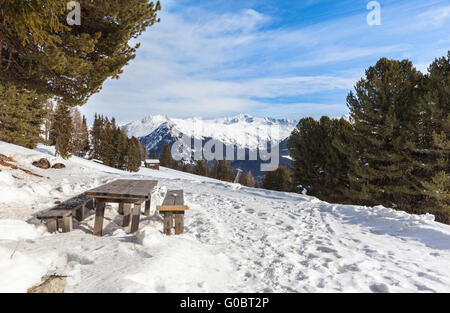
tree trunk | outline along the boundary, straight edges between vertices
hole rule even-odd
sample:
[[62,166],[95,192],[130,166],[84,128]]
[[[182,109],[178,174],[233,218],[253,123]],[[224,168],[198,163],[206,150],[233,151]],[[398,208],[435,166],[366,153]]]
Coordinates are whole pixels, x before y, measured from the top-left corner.
[[3,45],[3,34],[0,30],[0,70],[2,66],[2,61]]

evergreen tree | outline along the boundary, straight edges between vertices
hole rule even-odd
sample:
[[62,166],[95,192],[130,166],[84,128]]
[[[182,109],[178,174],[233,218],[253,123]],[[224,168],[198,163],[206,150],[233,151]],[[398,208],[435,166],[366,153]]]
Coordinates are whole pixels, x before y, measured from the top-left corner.
[[55,138],[55,143],[56,155],[58,155],[67,160],[72,154],[73,148],[72,138],[73,128],[72,120],[70,112],[70,108],[64,104],[59,104],[56,110],[54,124],[53,122],[52,132]]
[[347,104],[350,110],[354,130],[353,134],[348,142],[341,141],[336,145],[349,159],[351,166],[349,173],[350,185],[347,195],[356,203],[371,205],[382,204],[388,207],[397,207],[403,209],[409,209],[411,204],[418,204],[423,202],[424,198],[420,191],[421,187],[415,172],[421,166],[412,156],[418,152],[417,148],[420,143],[420,113],[422,109],[420,100],[424,92],[422,74],[414,69],[411,62],[390,60],[384,58],[379,60],[375,66],[369,68],[366,72],[366,76],[355,85],[355,95],[352,91],[347,98]]
[[81,129],[82,147],[83,147],[82,150],[83,156],[85,156],[89,153],[90,149],[89,134],[86,117],[83,114],[83,117]]
[[116,129],[118,139],[117,140],[117,168],[122,169],[124,170],[128,168],[128,138],[126,134],[122,129],[118,128]]
[[105,165],[114,167],[114,133],[116,129],[115,124],[115,120],[109,121],[108,117],[105,117],[102,124],[102,128],[100,134],[101,149],[100,150],[100,159]]
[[307,194],[317,197],[325,201],[332,202],[344,202],[349,199],[345,194],[346,190],[349,186],[348,174],[349,170],[349,162],[345,154],[341,153],[337,147],[337,140],[345,141],[352,132],[351,124],[343,119],[337,120],[332,120],[325,116],[318,122],[311,118],[305,118],[301,120],[290,136],[288,143],[288,148],[293,159],[291,163],[294,184],[307,190]]
[[51,129],[54,119],[54,105],[53,101],[47,100],[44,105],[45,113],[44,122],[43,120],[44,125],[44,129],[43,133],[44,137],[44,144],[49,145],[51,145],[50,134]]
[[213,178],[217,178],[217,170],[218,162],[216,161],[213,162],[215,163],[211,166],[211,170],[209,172],[209,177]]
[[424,212],[429,212],[435,214],[437,220],[445,223],[450,224],[450,88],[450,50],[448,56],[437,59],[432,63],[429,69],[429,74],[425,79],[427,91],[422,100],[423,109],[421,111],[421,115],[422,122],[416,126],[421,130],[419,146],[420,154],[415,154],[416,161],[421,165],[421,169],[415,173],[417,178],[421,183],[426,200],[421,209]]
[[94,118],[94,122],[90,132],[91,138],[91,145],[90,158],[100,160],[101,156],[101,134],[103,126],[103,118],[98,115],[96,113]]
[[131,172],[138,172],[141,165],[141,159],[140,144],[138,139],[134,137],[132,137],[129,141],[128,147],[127,164],[127,170]]
[[84,156],[85,152],[87,136],[87,131],[86,124],[83,124],[83,119],[80,112],[79,112],[78,108],[74,108],[72,111],[73,136],[72,140],[73,144],[73,154],[80,157]]
[[58,97],[60,101],[72,106],[84,104],[90,96],[100,90],[104,81],[110,77],[117,78],[122,72],[122,68],[134,58],[139,44],[130,47],[131,42],[140,35],[150,26],[159,21],[156,14],[161,8],[159,3],[150,3],[146,0],[111,1],[107,0],[79,0],[82,11],[82,26],[67,26],[67,1],[55,0],[25,1],[1,0],[0,22],[0,82],[8,81],[25,90],[36,90],[38,94]]
[[291,176],[287,168],[283,167],[279,167],[274,171],[270,171],[265,173],[262,184],[262,188],[270,190],[281,191],[287,192],[292,191],[292,183]]
[[153,160],[157,160],[158,159],[156,150],[153,150],[152,157]]
[[181,168],[182,171],[188,173],[192,173],[193,171],[193,170],[192,166],[188,163],[182,163]]
[[0,84],[0,140],[30,148],[35,148],[37,144],[41,141],[41,127],[45,115],[44,106],[45,98],[38,96],[35,92],[24,90],[19,90],[16,86],[9,84]]
[[215,174],[215,178],[224,181],[233,181],[234,179],[233,171],[231,170],[231,166],[230,162],[225,159],[223,160],[219,160],[216,164]]
[[162,149],[160,157],[160,162],[161,166],[168,168],[172,168],[174,161],[173,161],[171,152],[170,147],[168,144],[164,144],[162,148]]
[[143,161],[149,159],[149,153],[148,149],[141,144],[140,146],[141,152],[141,160]]
[[205,164],[203,160],[198,160],[194,168],[194,174],[201,176],[209,177],[208,176],[208,168]]

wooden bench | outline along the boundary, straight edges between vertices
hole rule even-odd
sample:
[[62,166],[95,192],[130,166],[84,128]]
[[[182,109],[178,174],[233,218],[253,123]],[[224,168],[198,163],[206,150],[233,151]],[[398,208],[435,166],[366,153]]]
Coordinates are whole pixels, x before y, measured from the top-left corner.
[[49,232],[53,233],[59,230],[59,228],[62,228],[62,232],[66,233],[72,231],[72,218],[75,213],[75,217],[78,221],[82,221],[85,219],[87,210],[92,210],[94,207],[94,200],[91,198],[84,195],[80,195],[75,197],[61,203],[37,216],[37,218],[44,221],[47,226]]
[[185,211],[190,209],[184,205],[184,190],[169,190],[166,195],[161,206],[157,206],[157,210],[164,215],[164,233],[167,235],[171,235],[171,231],[175,226],[175,234],[178,235],[184,233],[184,217]]

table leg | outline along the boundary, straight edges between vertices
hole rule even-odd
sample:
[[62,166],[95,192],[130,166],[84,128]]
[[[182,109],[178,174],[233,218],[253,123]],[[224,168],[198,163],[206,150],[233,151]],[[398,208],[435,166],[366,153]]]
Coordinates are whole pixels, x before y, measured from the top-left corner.
[[105,202],[103,201],[96,201],[96,211],[95,216],[94,235],[97,236],[102,236],[103,223],[105,210]]
[[151,196],[148,201],[145,202],[145,211],[144,215],[148,217],[149,216],[150,216],[151,199]]
[[123,203],[123,222],[122,227],[128,227],[130,224],[131,205],[132,204],[127,203]]
[[139,227],[140,218],[141,210],[141,203],[137,203],[133,205],[132,223],[130,233],[135,233],[138,231]]

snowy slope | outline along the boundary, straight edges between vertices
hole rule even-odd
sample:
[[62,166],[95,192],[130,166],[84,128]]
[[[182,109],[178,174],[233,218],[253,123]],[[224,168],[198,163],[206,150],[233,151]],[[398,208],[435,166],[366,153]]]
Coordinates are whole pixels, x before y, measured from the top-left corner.
[[[18,165],[44,177],[31,176],[20,171],[0,166],[0,291],[25,291],[47,273],[56,273],[69,276],[67,292],[337,292],[450,292],[450,226],[433,222],[433,215],[417,216],[381,207],[365,207],[329,204],[308,196],[249,188],[165,169],[154,171],[142,168],[138,174],[130,174],[74,157],[65,163],[68,168],[61,170],[41,170],[30,166],[30,162],[44,156],[55,162],[51,148],[41,147],[37,152],[0,142],[0,153],[13,157]],[[141,229],[137,235],[129,235],[127,230],[120,227],[121,217],[117,215],[115,206],[107,208],[104,238],[91,236],[94,217],[90,216],[85,222],[75,225],[75,231],[68,234],[48,234],[42,226],[33,227],[35,213],[52,206],[55,200],[62,200],[112,180],[125,177],[157,179],[160,185],[153,196],[152,215],[148,218],[142,217]],[[191,209],[186,216],[186,233],[180,236],[167,237],[161,234],[163,220],[155,211],[156,202],[160,202],[166,190],[181,188],[186,191],[186,200]]]
[[[147,117],[147,118],[133,122],[123,126],[129,136],[142,137],[150,135],[163,124],[167,123],[170,127],[178,132],[194,138],[211,138],[227,144],[231,144],[246,148],[256,149],[262,141],[280,141],[288,137],[297,124],[296,121],[284,119],[262,118],[258,118],[242,114],[235,117],[209,120],[205,120],[198,118],[178,119],[160,115]],[[154,145],[158,144],[155,141]]]

